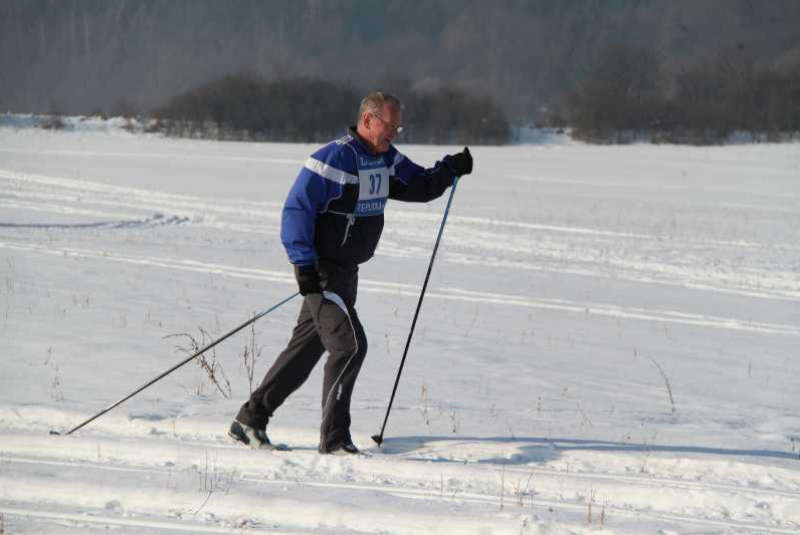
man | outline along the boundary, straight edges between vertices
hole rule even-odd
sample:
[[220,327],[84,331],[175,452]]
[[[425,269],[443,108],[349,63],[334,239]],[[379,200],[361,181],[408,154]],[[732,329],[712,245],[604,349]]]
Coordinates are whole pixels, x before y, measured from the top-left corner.
[[392,143],[402,129],[402,105],[393,95],[377,92],[366,96],[361,103],[357,126],[349,128],[349,133],[316,151],[306,162],[288,195],[282,214],[281,236],[304,300],[291,340],[266,375],[261,385],[241,408],[229,431],[231,437],[255,449],[273,449],[265,430],[269,419],[290,394],[302,385],[324,352],[329,353],[324,372],[319,452],[345,455],[359,453],[350,436],[350,402],[355,382],[367,351],[367,340],[355,309],[358,266],[373,256],[383,228],[385,206],[388,198],[411,202],[425,202],[438,198],[452,185],[454,177],[470,174],[473,163],[468,147],[458,154],[446,156],[431,169],[422,168],[398,152]]

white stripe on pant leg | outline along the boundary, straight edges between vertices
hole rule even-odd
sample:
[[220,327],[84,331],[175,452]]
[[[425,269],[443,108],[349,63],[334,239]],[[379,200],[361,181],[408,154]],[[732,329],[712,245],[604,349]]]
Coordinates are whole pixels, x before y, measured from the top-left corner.
[[[339,383],[343,375],[349,366],[353,358],[355,357],[359,350],[359,346],[357,334],[354,327],[347,307],[341,297],[335,293],[327,291],[322,292],[324,298],[334,303],[341,308],[346,315],[350,324],[354,336],[355,348],[353,353],[351,356],[337,378],[332,384],[323,408],[323,420],[325,419],[329,404],[334,391],[338,391],[336,399],[340,399],[342,392],[341,386]],[[337,389],[337,383],[339,386]]]

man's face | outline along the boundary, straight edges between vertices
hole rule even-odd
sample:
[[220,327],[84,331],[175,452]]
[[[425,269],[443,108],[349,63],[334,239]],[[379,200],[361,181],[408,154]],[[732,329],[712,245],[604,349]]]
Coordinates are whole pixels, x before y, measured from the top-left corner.
[[392,103],[385,103],[380,113],[367,113],[363,121],[364,125],[364,132],[362,136],[369,145],[371,150],[376,153],[384,153],[388,151],[392,143],[397,136],[402,124],[402,113],[398,106]]

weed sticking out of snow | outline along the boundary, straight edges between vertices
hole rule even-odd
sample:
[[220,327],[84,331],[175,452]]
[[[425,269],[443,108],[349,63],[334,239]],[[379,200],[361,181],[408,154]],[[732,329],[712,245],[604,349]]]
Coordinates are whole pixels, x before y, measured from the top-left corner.
[[[218,392],[227,399],[231,398],[232,394],[230,381],[225,373],[221,363],[217,359],[216,352],[216,348],[210,348],[210,357],[205,354],[208,352],[198,353],[213,341],[213,337],[205,329],[198,327],[201,337],[199,340],[190,334],[186,333],[178,333],[165,336],[164,339],[183,338],[188,340],[188,346],[176,346],[176,352],[182,353],[186,355],[192,355],[197,354],[196,361],[198,365],[205,374],[208,381],[215,386]],[[193,393],[198,396],[203,396],[205,392],[205,382],[200,382]]]

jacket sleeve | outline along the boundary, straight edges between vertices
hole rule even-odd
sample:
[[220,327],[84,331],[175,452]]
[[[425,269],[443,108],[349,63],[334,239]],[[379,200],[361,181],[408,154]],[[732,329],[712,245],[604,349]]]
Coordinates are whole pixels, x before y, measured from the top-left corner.
[[315,230],[317,215],[326,210],[330,201],[341,196],[346,173],[336,169],[342,167],[342,154],[338,151],[327,151],[323,149],[309,157],[290,191],[283,208],[281,223],[281,239],[291,263],[300,266],[315,264],[317,260],[317,252],[315,244]]
[[437,162],[431,169],[425,169],[398,152],[395,156],[395,173],[390,183],[389,198],[407,202],[428,202],[441,196],[453,182],[455,176],[442,161]]

